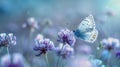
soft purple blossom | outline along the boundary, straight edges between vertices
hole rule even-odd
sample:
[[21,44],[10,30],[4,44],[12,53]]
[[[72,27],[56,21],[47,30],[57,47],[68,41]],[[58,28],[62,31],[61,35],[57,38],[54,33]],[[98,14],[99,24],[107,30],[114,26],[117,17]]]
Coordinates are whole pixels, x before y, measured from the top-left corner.
[[120,51],[119,51],[117,52],[116,53],[116,57],[120,59]]
[[88,45],[79,45],[81,46],[77,46],[76,48],[78,52],[79,53],[87,55],[90,55],[92,52],[92,50],[90,46]]
[[6,55],[1,58],[1,67],[24,67],[24,59],[22,55],[18,53],[16,53],[12,55]]
[[74,35],[73,31],[71,31],[68,29],[63,29],[59,32],[58,33],[58,41],[65,44],[66,43],[70,45],[71,46],[73,46],[75,44],[76,40],[74,36]]
[[74,50],[70,45],[66,44],[67,45],[60,44],[59,47],[58,47],[55,49],[58,56],[62,56],[61,57],[66,59],[67,58],[72,56],[74,52]]
[[38,29],[38,22],[33,18],[35,17],[31,17],[26,20],[28,21],[21,26],[24,28],[28,28],[32,31],[34,31],[34,29]]
[[118,39],[114,38],[111,38],[111,37],[107,39],[103,39],[101,42],[101,43],[105,49],[110,50],[120,47],[120,44]]
[[38,34],[35,39],[35,40],[39,40],[44,38],[45,37],[41,34]]
[[16,36],[15,36],[11,33],[8,34],[8,35],[5,33],[1,33],[0,36],[0,47],[4,46],[8,46],[12,44],[12,45],[16,45]]
[[41,54],[45,54],[49,51],[54,50],[55,47],[54,46],[53,42],[48,39],[37,39],[39,40],[35,40],[35,43],[34,50],[39,52],[39,54],[35,56],[40,56]]
[[8,40],[10,43],[11,44],[16,45],[16,36],[15,36],[11,33],[9,33],[8,36]]

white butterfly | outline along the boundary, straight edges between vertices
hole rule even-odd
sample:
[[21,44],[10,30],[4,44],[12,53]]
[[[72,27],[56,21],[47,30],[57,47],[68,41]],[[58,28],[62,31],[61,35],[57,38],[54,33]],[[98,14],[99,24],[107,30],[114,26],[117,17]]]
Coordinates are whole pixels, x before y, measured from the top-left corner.
[[95,41],[96,41],[98,34],[98,32],[95,25],[94,19],[92,15],[90,15],[84,19],[79,25],[78,27],[74,32],[74,33],[77,37],[82,39],[88,42],[93,43]]

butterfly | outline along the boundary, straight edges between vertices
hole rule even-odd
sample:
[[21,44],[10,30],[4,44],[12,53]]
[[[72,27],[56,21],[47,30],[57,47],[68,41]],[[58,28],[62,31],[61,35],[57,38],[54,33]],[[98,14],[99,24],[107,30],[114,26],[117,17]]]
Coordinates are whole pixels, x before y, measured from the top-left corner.
[[95,22],[93,17],[94,16],[90,15],[83,20],[82,21],[79,25],[77,29],[73,31],[76,37],[81,38],[81,39],[91,43],[95,42],[97,38],[98,34],[98,30],[96,28]]

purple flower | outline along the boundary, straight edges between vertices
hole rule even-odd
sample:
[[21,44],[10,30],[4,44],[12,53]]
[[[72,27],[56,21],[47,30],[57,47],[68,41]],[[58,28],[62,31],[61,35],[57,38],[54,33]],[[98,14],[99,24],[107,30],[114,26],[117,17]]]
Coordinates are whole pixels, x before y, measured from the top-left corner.
[[35,56],[40,56],[41,54],[45,54],[49,51],[54,50],[55,47],[54,46],[53,42],[48,39],[36,39],[35,42],[34,50],[37,51],[39,51],[39,54]]
[[26,20],[28,21],[21,26],[24,28],[29,28],[33,33],[34,29],[38,29],[38,22],[33,18],[35,17],[31,17]]
[[71,57],[74,52],[74,50],[70,45],[66,44],[67,45],[60,44],[59,47],[56,48],[56,52],[58,56],[60,56],[65,59],[69,57]]
[[76,40],[74,36],[74,35],[73,31],[71,31],[68,29],[63,29],[59,32],[58,33],[58,41],[65,44],[66,43],[70,45],[71,46],[73,46],[75,44]]
[[24,59],[22,55],[18,53],[16,53],[12,55],[6,55],[1,58],[1,67],[24,67]]
[[5,46],[9,46],[10,44],[15,45],[16,45],[16,36],[15,36],[11,33],[8,34],[8,35],[5,33],[1,33],[0,36],[0,47]]
[[41,34],[38,34],[35,39],[35,40],[39,40],[44,38],[45,37]]
[[109,51],[116,48],[120,47],[120,44],[118,39],[113,38],[109,38],[107,39],[103,39],[101,42],[101,43],[105,49],[109,50]]
[[119,51],[117,52],[116,53],[116,57],[120,59],[120,51]]

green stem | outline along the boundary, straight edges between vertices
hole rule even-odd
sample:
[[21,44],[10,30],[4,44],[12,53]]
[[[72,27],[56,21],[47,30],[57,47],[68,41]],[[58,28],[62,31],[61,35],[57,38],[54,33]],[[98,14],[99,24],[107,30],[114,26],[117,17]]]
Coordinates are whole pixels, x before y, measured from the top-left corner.
[[49,63],[48,58],[46,53],[45,55],[45,59],[47,67],[49,67]]

